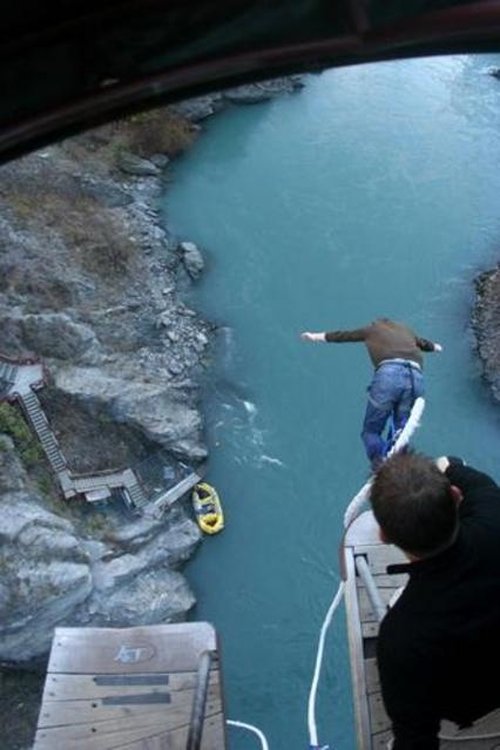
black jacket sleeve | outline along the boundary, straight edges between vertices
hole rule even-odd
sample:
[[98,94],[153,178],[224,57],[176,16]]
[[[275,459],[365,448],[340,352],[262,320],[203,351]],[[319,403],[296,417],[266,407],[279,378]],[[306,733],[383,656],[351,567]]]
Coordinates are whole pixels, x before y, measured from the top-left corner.
[[365,340],[367,330],[365,326],[364,328],[351,330],[341,330],[326,332],[325,337],[325,341],[332,343],[360,342]]
[[434,348],[435,346],[433,342],[422,337],[416,336],[415,340],[417,345],[420,350],[427,352],[431,352],[435,350]]
[[500,528],[500,488],[490,476],[473,468],[461,464],[455,459],[450,459],[450,464],[446,471],[446,475],[452,484],[461,490],[463,498],[458,507],[461,522],[467,522],[473,520],[478,521],[482,524],[487,524],[494,528]]
[[488,475],[464,464],[462,460],[454,457],[448,457],[449,465],[445,472],[450,482],[459,488],[464,494],[470,491],[482,488],[498,488],[496,482]]

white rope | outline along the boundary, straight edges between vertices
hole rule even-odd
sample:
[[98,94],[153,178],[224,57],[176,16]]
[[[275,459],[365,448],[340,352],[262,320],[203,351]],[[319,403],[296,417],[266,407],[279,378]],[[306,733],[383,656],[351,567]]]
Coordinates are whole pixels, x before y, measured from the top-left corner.
[[409,418],[386,458],[386,460],[403,448],[407,446],[415,431],[420,426],[420,422],[425,406],[425,401],[423,397],[418,397],[414,403]]
[[334,598],[327,612],[321,628],[314,672],[310,692],[308,704],[308,724],[310,740],[310,747],[315,748],[319,747],[316,721],[315,714],[315,706],[317,690],[322,663],[326,634],[334,613],[340,602],[344,592],[344,583],[341,581]]
[[[340,603],[344,592],[344,583],[341,581],[324,619],[320,633],[313,677],[309,696],[307,713],[310,742],[310,750],[326,750],[327,746],[320,747],[318,743],[318,736],[315,712],[316,699],[323,658],[326,635],[334,614]],[[388,454],[387,458],[393,455],[406,446],[419,425],[425,404],[424,399],[419,397],[414,404],[409,419]],[[371,478],[361,489],[349,504],[344,516],[344,528],[348,527],[361,511],[364,504],[368,499],[372,482]],[[231,726],[243,728],[255,733],[260,739],[262,750],[270,750],[265,735],[255,726],[243,722],[227,719],[226,723]]]
[[372,483],[372,478],[370,478],[361,489],[353,498],[347,508],[344,515],[344,529],[348,528],[354,520],[361,512],[365,504],[368,500]]
[[[418,397],[414,403],[408,420],[391,449],[388,453],[385,460],[401,450],[408,445],[414,433],[419,426],[420,422],[425,406],[425,401],[422,397]],[[373,479],[373,477],[371,477],[352,500],[346,510],[344,516],[344,528],[346,529],[360,513],[365,504],[368,500]]]
[[228,719],[226,722],[229,725],[246,729],[254,733],[260,738],[262,750],[269,750],[269,746],[266,739],[265,735],[256,727],[252,725],[242,722]]
[[[317,690],[321,668],[326,634],[334,613],[340,603],[344,590],[344,583],[341,582],[326,615],[321,628],[313,677],[308,704],[308,725],[311,749],[319,748],[315,712],[315,705]],[[414,403],[408,420],[385,459],[387,459],[407,446],[411,438],[419,425],[425,405],[425,400],[419,396]],[[344,515],[344,528],[346,529],[360,513],[363,506],[368,500],[373,479],[371,477],[352,500]]]

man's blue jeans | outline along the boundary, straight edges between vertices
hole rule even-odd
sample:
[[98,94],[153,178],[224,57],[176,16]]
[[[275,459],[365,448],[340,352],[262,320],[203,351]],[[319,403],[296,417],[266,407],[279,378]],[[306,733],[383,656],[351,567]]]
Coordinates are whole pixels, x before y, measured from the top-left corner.
[[372,381],[368,389],[368,402],[363,424],[362,437],[365,449],[373,469],[377,469],[387,452],[388,444],[387,439],[383,435],[388,419],[392,417],[395,431],[401,429],[407,421],[416,398],[424,394],[423,376],[420,369],[404,362],[396,362],[388,361],[378,366],[375,372]]

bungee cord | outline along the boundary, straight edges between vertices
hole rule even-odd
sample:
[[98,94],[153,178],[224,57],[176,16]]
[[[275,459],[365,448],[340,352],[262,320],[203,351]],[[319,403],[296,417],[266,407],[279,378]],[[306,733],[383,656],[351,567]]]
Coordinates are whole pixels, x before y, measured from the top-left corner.
[[[324,652],[326,636],[334,614],[340,603],[344,594],[344,584],[341,580],[321,626],[312,681],[308,701],[307,718],[309,737],[309,750],[328,750],[329,745],[319,745],[316,717],[316,699]],[[420,397],[415,401],[408,421],[397,437],[393,445],[386,455],[385,460],[406,447],[419,425],[425,406],[425,400]],[[373,480],[370,478],[351,501],[345,512],[343,521],[345,531],[360,513],[367,502]],[[226,724],[248,730],[256,734],[260,741],[262,750],[269,750],[269,745],[263,732],[256,727],[244,722],[227,719]]]
[[[418,397],[415,401],[408,420],[396,439],[393,445],[384,460],[386,460],[406,447],[409,443],[412,437],[419,425],[425,406],[425,401],[422,397]],[[347,529],[350,525],[361,512],[362,509],[368,501],[371,487],[373,481],[373,477],[370,478],[353,498],[347,508],[344,515],[344,529]]]
[[[335,612],[341,602],[344,591],[344,583],[341,581],[324,619],[321,628],[312,682],[309,696],[307,713],[309,737],[309,750],[328,750],[329,745],[319,745],[315,713],[316,694],[321,670],[326,634]],[[408,420],[396,439],[384,460],[386,460],[406,447],[419,425],[425,406],[425,400],[419,396],[415,401]],[[346,530],[359,514],[368,500],[373,479],[370,478],[352,500],[346,510],[344,516],[344,530]]]
[[315,707],[317,691],[321,669],[326,635],[334,613],[338,606],[342,598],[344,591],[344,583],[341,581],[334,597],[328,610],[322,625],[319,638],[314,672],[308,702],[308,722],[310,742],[310,750],[326,750],[328,746],[324,746],[320,747],[318,743],[318,737],[315,714]]
[[259,737],[261,744],[262,750],[269,750],[269,746],[266,738],[262,731],[256,727],[252,725],[242,722],[235,720],[229,720],[225,720],[228,725],[246,729],[254,733]]

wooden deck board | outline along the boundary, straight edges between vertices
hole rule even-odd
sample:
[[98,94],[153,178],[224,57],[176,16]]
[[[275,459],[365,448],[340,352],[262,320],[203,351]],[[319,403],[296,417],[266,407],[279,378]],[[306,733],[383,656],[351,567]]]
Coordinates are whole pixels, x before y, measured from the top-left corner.
[[[172,726],[189,720],[194,690],[178,692],[174,694],[166,693],[156,693],[152,695],[142,694],[138,696],[132,695],[123,696],[119,695],[101,699],[70,701],[46,701],[39,717],[38,727],[59,726],[103,722],[117,718],[125,722],[131,715],[138,720],[148,723],[157,723],[161,726],[165,726],[165,718],[168,712],[168,725]],[[206,713],[210,714],[217,711],[218,705],[219,685],[210,686],[207,695]]]
[[200,655],[207,650],[213,654],[209,680],[202,739],[202,750],[222,750],[226,747],[225,730],[215,631],[209,623],[184,623],[179,625],[168,625],[122,629],[93,628],[83,629],[60,628],[55,631],[33,750],[155,750],[185,750],[197,680],[197,672]]
[[369,697],[369,706],[372,734],[388,731],[391,725],[385,709],[380,691],[372,693]]
[[[114,733],[111,729],[108,733],[90,732],[71,737],[60,733],[58,729],[46,730],[38,733],[35,741],[34,750],[150,750],[157,747],[161,750],[186,750],[186,745],[188,733],[188,725],[170,730],[141,727],[122,732],[117,724]],[[223,717],[221,713],[206,718],[201,745],[201,750],[223,750],[226,746],[224,736],[224,722]]]
[[365,671],[366,685],[368,694],[380,691],[380,685],[378,669],[377,663],[375,658],[368,658],[364,660]]
[[[183,625],[155,626],[120,629],[96,628],[57,628],[52,646],[48,669],[49,672],[88,674],[106,673],[163,672],[177,672],[196,671],[200,654],[205,650],[216,650],[215,635],[212,628],[206,623],[184,623]],[[168,637],[164,637],[168,628]]]
[[[96,676],[73,674],[47,674],[43,696],[43,700],[48,702],[52,700],[69,701],[87,699],[93,700],[118,695],[147,695],[161,693],[171,693],[175,691],[192,690],[196,684],[197,676],[195,672],[164,674],[141,674],[127,675],[117,681],[116,675],[100,675]],[[219,685],[219,675],[218,671],[211,671],[210,676],[210,685]]]

